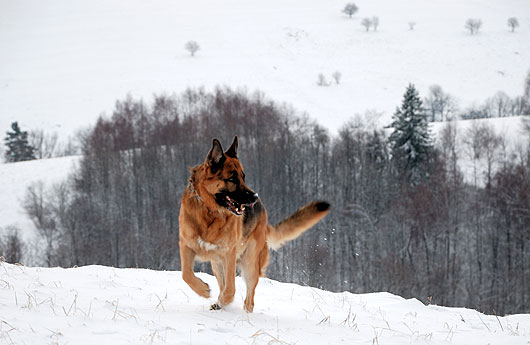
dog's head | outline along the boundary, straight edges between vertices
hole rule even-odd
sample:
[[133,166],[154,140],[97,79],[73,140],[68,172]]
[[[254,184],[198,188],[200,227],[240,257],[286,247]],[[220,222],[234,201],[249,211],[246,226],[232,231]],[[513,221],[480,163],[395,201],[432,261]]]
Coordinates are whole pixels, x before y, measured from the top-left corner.
[[213,139],[212,146],[206,158],[205,165],[207,170],[204,185],[209,194],[211,194],[219,206],[225,208],[237,216],[243,215],[246,206],[252,205],[258,201],[258,194],[251,190],[245,183],[245,175],[241,164],[237,156],[238,140],[237,135],[228,150],[224,152],[218,139]]

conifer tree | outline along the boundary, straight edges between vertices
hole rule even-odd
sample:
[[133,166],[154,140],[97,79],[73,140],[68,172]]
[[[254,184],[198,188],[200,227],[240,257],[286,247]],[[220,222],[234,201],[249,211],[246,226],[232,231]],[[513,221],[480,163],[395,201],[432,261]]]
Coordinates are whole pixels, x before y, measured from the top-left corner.
[[427,116],[418,93],[413,84],[409,84],[404,96],[401,107],[397,108],[390,126],[394,129],[389,138],[391,152],[393,165],[396,172],[402,174],[405,178],[409,179],[412,184],[416,184],[426,177],[427,173],[425,164],[428,160],[433,147],[428,126]]
[[17,122],[12,122],[11,127],[12,131],[8,131],[6,136],[4,139],[7,150],[5,154],[5,158],[7,162],[15,162],[22,161],[31,160],[35,159],[34,152],[34,148],[29,144],[28,139],[28,131],[21,131],[21,130]]

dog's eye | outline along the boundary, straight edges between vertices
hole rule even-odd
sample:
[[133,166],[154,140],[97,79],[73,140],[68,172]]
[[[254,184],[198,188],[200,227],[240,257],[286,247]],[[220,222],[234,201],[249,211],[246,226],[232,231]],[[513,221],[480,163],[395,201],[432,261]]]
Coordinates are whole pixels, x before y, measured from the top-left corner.
[[235,184],[237,182],[235,178],[233,177],[230,178],[225,180],[227,182],[233,183]]

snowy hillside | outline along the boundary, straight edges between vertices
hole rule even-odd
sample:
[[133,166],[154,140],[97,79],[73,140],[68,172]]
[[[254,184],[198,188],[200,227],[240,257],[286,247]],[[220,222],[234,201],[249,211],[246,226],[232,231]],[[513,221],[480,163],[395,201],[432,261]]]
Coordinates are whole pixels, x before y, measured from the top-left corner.
[[[11,122],[18,120],[24,128],[42,128],[48,131],[58,131],[63,138],[73,134],[78,127],[92,124],[101,112],[111,113],[115,100],[124,98],[127,93],[150,100],[154,92],[182,92],[185,88],[203,86],[210,89],[219,84],[261,90],[274,100],[291,104],[300,111],[305,111],[333,131],[352,115],[371,109],[383,112],[385,121],[389,119],[409,82],[415,83],[423,96],[431,84],[438,84],[460,100],[460,106],[464,108],[475,102],[481,102],[500,90],[513,97],[522,93],[524,77],[530,67],[530,3],[526,0],[410,0],[400,1],[378,0],[358,0],[359,12],[351,19],[340,12],[347,1],[295,0],[247,1],[243,0],[212,1],[200,0],[170,1],[117,0],[113,1],[23,0],[0,0],[0,129],[7,130]],[[336,70],[342,74],[341,84],[327,87],[316,86],[317,75],[322,72],[329,81]],[[480,18],[484,24],[479,33],[472,36],[463,28],[467,18]],[[366,32],[360,24],[362,17],[380,17],[378,32]],[[187,40],[196,40],[201,48],[193,59],[183,48]],[[510,32],[505,20],[515,15],[521,24],[515,33]],[[407,25],[410,21],[418,23],[412,32]]]
[[67,177],[72,171],[79,157],[74,156],[49,159],[45,159],[5,164],[0,164],[0,182],[1,186],[0,193],[0,228],[6,228],[10,226],[14,226],[21,230],[19,234],[24,242],[26,247],[26,253],[24,263],[30,265],[40,264],[42,256],[43,246],[39,245],[39,237],[33,224],[27,215],[22,205],[28,188],[30,186],[42,183],[46,191],[54,185],[65,181]]
[[[195,295],[183,281],[180,272],[161,272],[139,269],[119,269],[97,266],[66,269],[56,268],[30,268],[0,263],[0,344],[114,344],[376,344],[500,344],[527,345],[530,340],[530,318],[527,314],[504,317],[488,316],[469,309],[426,306],[414,299],[407,300],[389,293],[374,293],[370,294],[332,293],[312,288],[262,279],[257,287],[255,312],[247,315],[242,308],[244,282],[238,277],[236,297],[233,304],[221,311],[209,311],[208,306],[211,302]],[[218,293],[214,276],[199,274],[212,287],[214,295]]]

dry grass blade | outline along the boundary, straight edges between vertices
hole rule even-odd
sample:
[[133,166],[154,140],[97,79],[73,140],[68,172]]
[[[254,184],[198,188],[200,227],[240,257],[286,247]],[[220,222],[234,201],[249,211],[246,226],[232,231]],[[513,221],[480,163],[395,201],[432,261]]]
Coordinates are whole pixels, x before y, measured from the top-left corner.
[[488,326],[481,317],[480,315],[481,314],[477,312],[477,314],[482,323],[483,323],[488,330],[489,331],[491,332],[490,328]]
[[112,320],[116,320],[116,317],[118,312],[119,298],[116,302],[116,305],[114,313]]
[[324,323],[330,323],[330,317],[329,315],[325,317],[316,325],[320,325]]
[[156,307],[157,310],[160,306],[161,308],[165,313],[165,309],[163,305],[163,300],[164,302],[167,298],[167,292],[166,292],[165,296],[162,300],[155,292],[155,296],[158,298],[159,302]]
[[264,336],[270,338],[270,340],[266,343],[270,345],[273,344],[278,344],[291,345],[291,343],[288,343],[279,339],[279,337],[275,337],[269,333],[264,331],[260,329],[250,337],[253,338],[253,344],[255,344],[257,340],[258,337]]
[[500,320],[498,316],[496,315],[495,315],[500,326],[502,331],[504,332],[504,329]]

